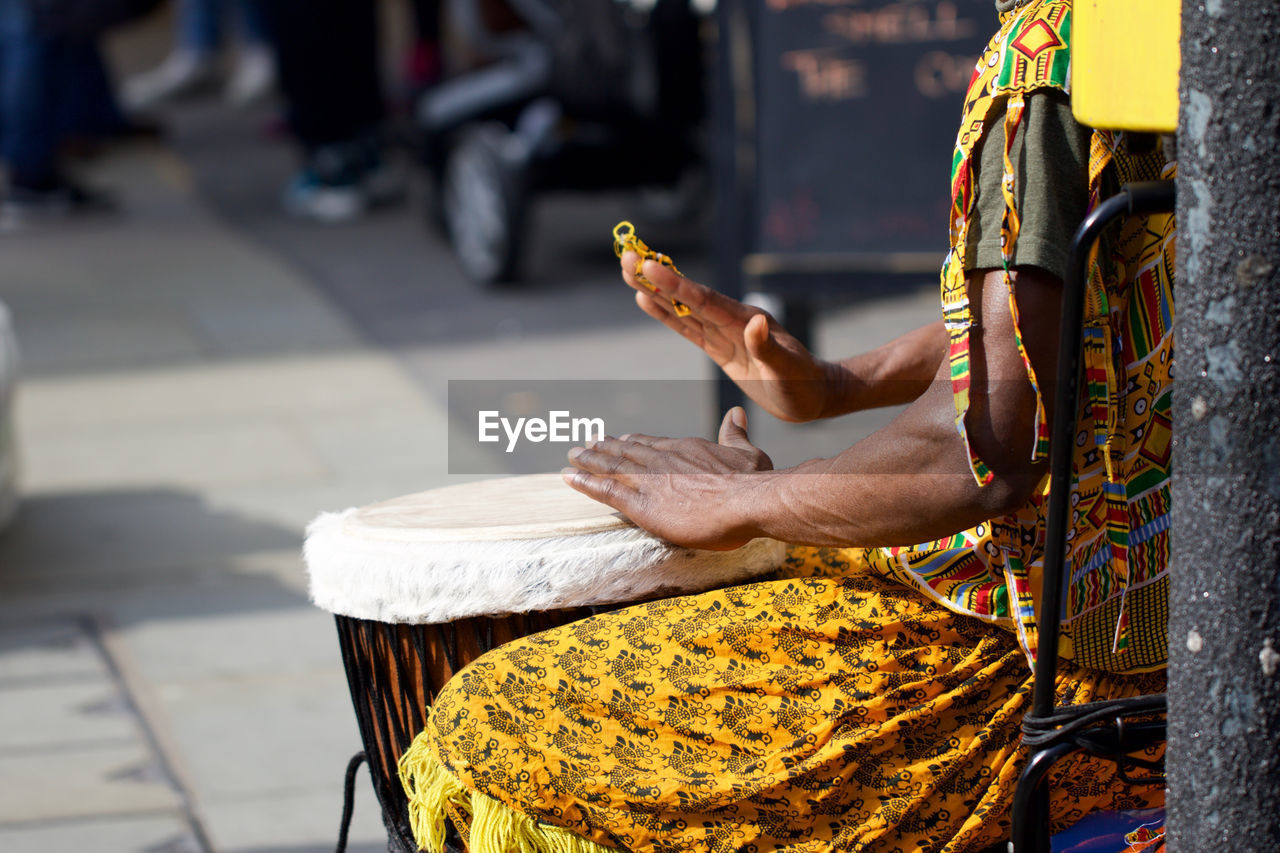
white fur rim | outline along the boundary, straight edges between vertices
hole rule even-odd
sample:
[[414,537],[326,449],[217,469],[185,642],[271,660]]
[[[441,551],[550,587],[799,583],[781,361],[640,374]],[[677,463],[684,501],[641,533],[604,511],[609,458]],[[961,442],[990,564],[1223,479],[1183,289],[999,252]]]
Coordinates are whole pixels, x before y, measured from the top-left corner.
[[559,538],[458,543],[373,541],[349,536],[342,527],[355,508],[336,513],[323,513],[308,526],[303,555],[309,572],[311,600],[319,607],[335,614],[390,623],[437,624],[471,616],[505,614],[634,601],[663,595],[703,591],[746,580],[778,568],[785,558],[785,545],[770,539],[757,539],[732,552],[702,551],[675,546],[634,528]]

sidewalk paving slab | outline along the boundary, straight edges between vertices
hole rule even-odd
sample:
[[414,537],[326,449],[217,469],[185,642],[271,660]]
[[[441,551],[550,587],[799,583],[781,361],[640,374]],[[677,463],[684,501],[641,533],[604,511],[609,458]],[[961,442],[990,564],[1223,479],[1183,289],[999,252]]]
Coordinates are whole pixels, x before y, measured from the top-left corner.
[[135,813],[179,812],[181,800],[148,749],[140,743],[128,746],[103,746],[0,755],[0,776],[8,780],[21,780],[22,784],[7,783],[6,795],[0,802],[0,828],[10,823],[107,816]]
[[0,706],[0,779],[6,780],[5,796],[0,797],[0,828],[12,824],[179,810],[183,802],[101,645],[95,638],[94,627],[87,619],[57,618],[48,620],[5,623],[0,628],[0,687],[5,697]]
[[[0,537],[0,725],[0,849],[233,853],[331,850],[337,835],[344,767],[360,744],[331,617],[308,604],[300,550],[305,523],[318,512],[441,484],[444,475],[438,456],[387,447],[443,434],[444,416],[392,357],[370,346],[295,270],[203,209],[182,185],[181,171],[164,150],[144,147],[106,162],[107,175],[130,188],[127,216],[4,237],[0,295],[14,312],[25,371],[17,407],[25,496],[16,525]],[[352,834],[353,850],[385,849],[386,837],[371,787],[362,780]],[[101,641],[83,638],[84,626],[98,626]],[[360,413],[371,413],[369,432],[360,431]]]
[[205,853],[186,822],[169,814],[160,814],[11,825],[0,825],[0,848],[9,853],[52,853],[56,851],[137,851],[141,853]]

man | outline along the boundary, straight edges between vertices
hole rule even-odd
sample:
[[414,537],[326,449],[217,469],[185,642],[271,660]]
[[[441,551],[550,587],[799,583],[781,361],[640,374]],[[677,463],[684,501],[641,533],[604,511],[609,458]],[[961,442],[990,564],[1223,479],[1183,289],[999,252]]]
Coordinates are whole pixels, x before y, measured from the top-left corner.
[[[1071,119],[1067,97],[1070,0],[1032,0],[1002,9],[1002,26],[975,70],[956,147],[950,251],[942,276],[942,319],[873,351],[834,364],[816,359],[766,315],[628,253],[621,264],[643,310],[706,351],[766,412],[794,422],[902,402],[908,407],[892,424],[837,456],[778,472],[749,439],[741,409],[727,414],[717,442],[631,435],[572,450],[566,481],[676,544],[728,549],[760,535],[795,543],[782,578],[595,617],[494,651],[449,685],[401,767],[424,841],[445,810],[458,817],[476,852],[511,849],[523,838],[550,849],[978,851],[1006,841],[1013,788],[1024,759],[1018,725],[1029,706],[1047,485],[1045,466],[1065,247],[1083,215],[1117,181],[1161,172],[1163,159],[1119,135],[1089,132]],[[1085,360],[1090,390],[1078,413],[1070,572],[1058,691],[1065,702],[1160,691],[1167,634],[1162,606],[1167,581],[1168,445],[1172,245],[1170,217],[1135,223],[1099,254],[1088,287]],[[1052,813],[1059,828],[1092,810],[1152,804],[1159,792],[1126,785],[1111,765],[1082,757],[1061,765]],[[693,310],[678,317],[671,299]]]

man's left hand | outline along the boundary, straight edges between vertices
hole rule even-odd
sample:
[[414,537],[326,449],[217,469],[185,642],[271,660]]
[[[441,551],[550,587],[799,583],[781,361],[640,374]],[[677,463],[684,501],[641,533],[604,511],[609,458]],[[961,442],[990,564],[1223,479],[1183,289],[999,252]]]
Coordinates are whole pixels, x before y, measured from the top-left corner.
[[755,536],[742,508],[752,500],[744,474],[772,470],[771,458],[748,440],[745,411],[737,406],[726,414],[720,429],[718,444],[700,438],[668,439],[635,434],[601,440],[587,447],[575,447],[568,453],[572,466],[563,470],[564,481],[577,490],[620,511],[646,531],[681,546],[713,550],[726,550],[739,547]]

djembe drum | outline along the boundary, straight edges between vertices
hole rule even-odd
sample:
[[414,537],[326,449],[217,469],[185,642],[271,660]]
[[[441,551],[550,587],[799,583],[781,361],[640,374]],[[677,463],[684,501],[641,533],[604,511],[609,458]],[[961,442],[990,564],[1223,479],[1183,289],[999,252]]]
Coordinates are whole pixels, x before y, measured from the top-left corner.
[[[304,551],[313,603],[335,614],[340,644],[363,745],[393,852],[416,850],[408,823],[407,801],[396,774],[399,757],[422,729],[437,692],[455,672],[497,645],[613,608],[676,594],[705,591],[763,575],[782,565],[784,545],[762,538],[731,552],[700,551],[678,547],[645,533],[620,514],[566,486],[557,473],[483,481],[433,490],[338,513],[321,514],[308,528]],[[359,756],[349,769],[341,848],[350,814],[351,781]]]

